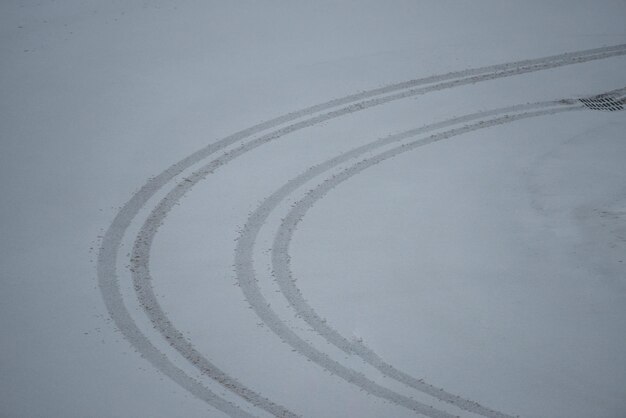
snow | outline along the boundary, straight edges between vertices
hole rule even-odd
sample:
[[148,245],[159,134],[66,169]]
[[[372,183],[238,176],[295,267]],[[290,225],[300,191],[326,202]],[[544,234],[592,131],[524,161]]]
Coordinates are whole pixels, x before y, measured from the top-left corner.
[[[347,354],[295,313],[282,293],[272,255],[276,235],[291,210],[312,190],[360,161],[398,146],[390,143],[341,162],[298,185],[257,225],[251,215],[271,195],[308,169],[378,139],[464,115],[521,104],[586,97],[626,87],[626,58],[624,54],[499,78],[469,82],[363,108],[287,132],[227,162],[203,180],[192,175],[212,158],[196,162],[147,198],[123,235],[115,266],[128,316],[166,361],[150,362],[146,347],[128,336],[130,328],[107,310],[103,281],[101,244],[117,214],[148,180],[200,149],[238,131],[306,107],[396,83],[452,72],[626,43],[624,1],[462,2],[436,1],[257,2],[41,0],[7,1],[0,4],[0,165],[2,198],[0,205],[0,417],[115,417],[228,416],[224,411],[170,379],[167,366],[235,406],[232,416],[271,416],[271,412],[229,390],[191,363],[154,326],[135,293],[129,264],[135,238],[157,204],[179,183],[185,195],[165,215],[151,246],[133,268],[146,261],[158,305],[198,353],[250,391],[292,413],[306,417],[419,417],[407,405],[427,405],[449,414],[470,417],[490,414],[457,406],[389,377],[355,353]],[[386,159],[339,182],[306,209],[289,242],[289,270],[306,303],[354,347],[366,346],[389,365],[428,384],[502,414],[524,417],[622,417],[626,412],[626,168],[625,113],[579,110],[533,117],[453,135]],[[341,108],[337,106],[275,125],[277,129]],[[405,143],[459,127],[462,123],[401,140]],[[273,130],[269,129],[232,143],[224,152]],[[399,396],[396,401],[370,393],[379,387]],[[281,324],[259,317],[267,309],[275,313]],[[362,373],[362,378],[341,378],[343,369]],[[257,237],[248,236],[246,227],[259,228]],[[252,252],[250,267],[244,252],[249,243]]]

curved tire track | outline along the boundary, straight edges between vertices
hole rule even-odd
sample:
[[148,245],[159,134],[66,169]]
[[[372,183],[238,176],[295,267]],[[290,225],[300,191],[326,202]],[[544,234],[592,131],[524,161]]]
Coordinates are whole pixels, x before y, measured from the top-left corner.
[[[297,314],[329,342],[349,354],[355,354],[387,376],[448,403],[454,404],[467,411],[490,417],[504,417],[501,413],[487,409],[474,402],[470,402],[437,388],[396,369],[363,344],[345,337],[327,324],[304,299],[291,272],[289,250],[293,235],[299,223],[314,204],[342,182],[372,166],[418,147],[448,138],[445,132],[425,139],[402,145],[360,162],[327,180],[312,190],[302,199],[293,204],[287,215],[283,219],[276,234],[272,248],[272,260],[273,272],[281,291]],[[506,121],[576,110],[583,110],[586,106],[575,105],[576,100],[569,99],[556,102],[546,102],[529,105],[516,106],[496,111],[478,113],[383,138],[352,150],[312,168],[290,181],[263,202],[259,208],[264,213],[268,213],[275,209],[289,194],[315,177],[336,167],[342,163],[393,142],[441,128],[500,113],[518,112],[547,107],[559,107],[542,112],[534,112],[513,116],[505,116]],[[623,99],[626,87],[591,98],[609,96],[619,101]],[[484,121],[473,125],[480,129],[490,123]]]
[[[412,377],[394,368],[382,360],[372,351],[363,345],[345,338],[327,324],[305,301],[295,284],[289,268],[289,260],[288,249],[292,234],[299,220],[305,214],[299,206],[294,206],[284,219],[277,233],[272,252],[274,274],[281,291],[299,316],[303,318],[310,326],[332,344],[349,354],[355,354],[386,375],[417,390],[435,397],[441,400],[455,405],[464,410],[490,417],[504,418],[505,415],[482,406],[477,403],[463,399]],[[384,146],[426,133],[464,123],[502,114],[534,110],[558,106],[563,106],[563,102],[547,102],[509,107],[493,111],[480,112],[392,135],[354,149],[313,167],[290,181],[264,200],[250,216],[249,221],[239,239],[254,244],[255,238],[272,211],[290,194],[314,178],[343,163]],[[253,261],[251,253],[239,255],[240,263],[248,265],[248,272],[252,270]]]
[[[562,57],[556,61],[542,62],[533,62],[532,67],[514,68],[462,79],[445,82],[417,89],[413,89],[380,98],[370,99],[293,124],[264,135],[223,154],[186,178],[185,182],[180,183],[163,198],[151,213],[142,228],[135,243],[132,259],[133,269],[133,281],[139,300],[155,327],[169,343],[175,349],[201,372],[221,383],[230,390],[247,400],[271,413],[276,413],[276,405],[245,387],[227,376],[199,353],[168,320],[155,297],[151,284],[149,268],[149,254],[154,237],[169,212],[186,193],[198,182],[218,168],[249,151],[292,132],[317,124],[330,119],[402,98],[476,82],[513,75],[566,64]],[[584,57],[577,56],[574,61],[597,59],[599,55],[595,54]],[[288,411],[281,410],[280,414],[288,414]],[[616,51],[606,52],[612,56]],[[414,409],[418,406],[414,405],[410,409]],[[606,57],[603,53],[602,58]]]
[[[281,292],[298,315],[326,340],[348,354],[355,354],[387,376],[447,403],[453,404],[464,410],[488,417],[503,418],[508,416],[484,407],[477,403],[463,399],[413,377],[388,364],[373,351],[360,342],[345,337],[331,327],[325,319],[321,318],[305,300],[296,284],[291,269],[290,245],[297,226],[311,208],[332,189],[360,172],[381,162],[418,147],[448,138],[445,132],[426,139],[403,145],[360,162],[332,177],[308,192],[304,198],[294,203],[278,228],[271,251],[272,257],[273,274],[280,288]],[[267,215],[260,226],[264,223],[268,215],[289,195],[314,178],[333,169],[343,163],[389,144],[432,131],[491,116],[507,113],[506,120],[510,121],[525,118],[576,110],[584,110],[584,99],[579,99],[583,106],[575,105],[577,100],[571,99],[515,106],[493,111],[476,113],[393,135],[356,148],[316,166],[288,182],[265,200],[258,208],[259,212]],[[589,98],[609,97],[621,102],[626,87]],[[553,107],[544,113],[534,112],[512,116],[510,112],[517,112],[541,109]],[[474,124],[479,129],[488,126],[489,122]]]
[[[382,146],[434,130],[457,125],[461,122],[475,121],[486,116],[501,115],[495,118],[484,120],[436,134],[424,139],[401,145],[379,155],[364,160],[334,176],[306,194],[305,198],[297,202],[283,220],[275,239],[272,253],[274,272],[281,291],[299,316],[328,341],[347,353],[356,354],[386,375],[440,400],[456,406],[463,410],[489,417],[508,418],[512,416],[485,407],[477,403],[452,394],[414,378],[392,367],[364,345],[352,342],[325,323],[306,302],[296,286],[290,272],[288,251],[292,233],[308,209],[335,186],[363,170],[385,160],[418,147],[472,131],[528,118],[574,110],[584,109],[581,105],[571,106],[556,102],[548,102],[532,105],[524,105],[471,115],[409,131],[378,140],[355,149],[314,167],[288,182],[269,197],[251,214],[240,236],[235,257],[238,280],[247,299],[257,314],[279,337],[305,356],[331,372],[364,389],[392,401],[389,393],[383,392],[377,384],[361,375],[355,376],[347,372],[345,367],[337,365],[324,354],[316,350],[290,330],[288,326],[273,313],[258,287],[253,265],[254,246],[259,232],[273,210],[291,193],[315,177],[345,162]],[[528,110],[524,113],[506,114],[518,110]],[[406,402],[400,404],[411,409]],[[552,107],[544,110],[535,110],[546,107]]]
[[[412,90],[351,105],[289,126],[266,135],[261,140],[257,139],[257,146],[291,132],[346,114],[413,95],[450,87],[519,74],[626,54],[626,44],[558,55],[542,58],[461,71],[404,82],[337,99],[282,116],[238,132],[205,147],[173,165],[146,183],[119,211],[103,238],[98,257],[98,283],[109,314],[126,339],[153,365],[188,391],[231,416],[250,416],[240,409],[211,392],[200,383],[189,377],[158,351],[135,324],[124,303],[119,286],[116,267],[119,249],[126,231],[139,212],[160,189],[188,168],[215,153],[235,143],[272,128],[335,107],[399,90],[444,80],[451,80],[438,86]],[[184,184],[186,191],[216,168],[249,150],[245,144],[223,155],[224,159],[215,160],[193,176],[195,180]],[[142,264],[133,260],[134,268]],[[460,77],[468,77],[462,80],[453,80]],[[210,376],[219,381],[220,376]],[[189,359],[195,366],[194,359]],[[175,332],[174,328],[167,332]],[[149,310],[144,304],[144,309]]]
[[134,197],[117,215],[113,224],[104,235],[98,258],[98,269],[99,285],[106,307],[117,327],[122,333],[125,339],[154,367],[190,393],[217,409],[234,418],[251,418],[255,417],[224,399],[208,389],[198,381],[187,375],[184,371],[177,367],[161,352],[155,347],[136,325],[124,303],[116,274],[117,254],[120,245],[112,245],[108,243],[121,242],[123,238],[123,234],[130,224],[130,215],[134,205],[139,199]]

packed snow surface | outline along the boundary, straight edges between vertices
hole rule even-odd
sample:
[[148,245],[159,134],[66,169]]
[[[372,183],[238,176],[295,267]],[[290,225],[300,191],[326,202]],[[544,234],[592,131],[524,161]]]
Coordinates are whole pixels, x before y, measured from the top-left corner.
[[559,0],[515,2],[388,1],[244,2],[136,0],[6,0],[0,6],[1,261],[0,304],[0,416],[13,417],[512,417],[617,418],[626,416],[626,2],[620,1]]

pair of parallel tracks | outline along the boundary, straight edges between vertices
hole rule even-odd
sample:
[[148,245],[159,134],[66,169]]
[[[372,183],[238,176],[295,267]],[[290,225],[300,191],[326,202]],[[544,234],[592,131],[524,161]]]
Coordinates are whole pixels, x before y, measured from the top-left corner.
[[[163,354],[140,329],[131,316],[122,296],[117,269],[120,248],[129,228],[138,221],[139,212],[146,209],[155,195],[170,188],[169,192],[153,206],[135,238],[130,260],[133,286],[139,303],[164,340],[201,373],[209,377],[251,404],[277,417],[298,417],[296,413],[250,389],[234,377],[225,373],[195,348],[171,322],[159,304],[153,290],[149,267],[151,247],[158,230],[170,211],[194,186],[216,170],[252,150],[297,131],[343,116],[403,99],[460,86],[580,63],[626,55],[626,44],[455,72],[403,82],[344,97],[296,111],[245,129],[208,145],[176,163],[148,181],[119,211],[103,237],[98,258],[98,278],[100,291],[110,315],[124,336],[152,365],[195,396],[232,417],[253,417],[250,413],[213,392],[178,367]],[[569,99],[514,106],[471,114],[385,137],[356,148],[310,168],[288,182],[269,196],[252,212],[241,232],[235,250],[235,264],[237,281],[253,310],[274,333],[300,354],[337,376],[373,395],[430,418],[447,418],[455,416],[380,385],[361,373],[337,361],[302,338],[273,310],[261,292],[253,266],[253,253],[259,232],[277,206],[302,186],[314,179],[325,178],[292,206],[276,231],[272,249],[272,267],[280,290],[295,312],[326,340],[346,353],[357,356],[384,375],[418,392],[424,393],[464,411],[492,418],[502,418],[511,416],[445,391],[395,368],[362,343],[343,336],[309,306],[296,285],[290,267],[289,247],[295,228],[311,207],[337,185],[379,163],[422,146],[471,132],[520,120],[591,108],[601,110],[622,110],[624,103],[624,89],[591,98]],[[193,166],[201,166],[177,183],[176,178]]]

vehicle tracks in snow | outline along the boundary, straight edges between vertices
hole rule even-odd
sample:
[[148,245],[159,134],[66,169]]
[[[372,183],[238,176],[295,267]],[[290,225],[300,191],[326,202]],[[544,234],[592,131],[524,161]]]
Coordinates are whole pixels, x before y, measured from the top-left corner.
[[[187,177],[185,182],[178,183],[154,208],[143,225],[135,243],[131,260],[134,287],[141,305],[165,340],[201,372],[257,407],[277,416],[297,416],[296,414],[258,394],[224,373],[201,355],[170,322],[154,297],[148,269],[150,247],[158,228],[174,205],[197,183],[218,168],[251,150],[290,133],[348,114],[408,97],[468,84],[622,55],[626,55],[626,44],[462,71],[404,82],[337,99],[282,116],[238,132],[205,147],[173,165],[146,183],[119,211],[103,238],[98,257],[98,279],[101,292],[110,315],[126,339],[155,367],[194,395],[230,416],[238,417],[251,415],[207,389],[203,384],[187,375],[153,345],[134,322],[122,298],[116,267],[121,244],[127,231],[139,213],[158,192],[181,173],[211,156],[239,142],[243,143],[224,153]],[[425,415],[435,417],[450,415],[379,386],[370,386],[366,377],[337,363],[337,368],[344,376],[362,382],[370,393],[400,404]],[[450,395],[457,406],[471,408],[475,403]],[[317,351],[306,343],[301,349],[317,359]],[[273,128],[279,128],[259,137],[255,136]],[[321,361],[328,357],[321,353]],[[290,122],[296,122],[286,126],[279,127]]]
[[[348,354],[355,354],[387,376],[419,391],[456,406],[464,410],[485,416],[502,418],[509,416],[485,407],[475,402],[463,399],[406,374],[388,364],[363,344],[343,336],[334,329],[308,305],[297,286],[289,268],[289,244],[294,230],[309,208],[332,188],[346,179],[346,173],[356,174],[364,169],[392,157],[386,157],[389,152],[393,156],[413,149],[412,142],[383,153],[382,158],[372,157],[332,177],[317,188],[310,190],[305,198],[295,203],[284,218],[276,234],[272,250],[273,273],[282,292],[299,317],[303,318],[316,332],[329,342]],[[253,250],[258,234],[270,215],[289,195],[315,178],[350,160],[355,159],[374,150],[433,131],[459,125],[459,128],[448,131],[417,141],[421,146],[477,129],[533,116],[559,112],[565,109],[582,109],[581,105],[573,107],[562,102],[545,102],[509,107],[493,111],[481,112],[422,127],[386,137],[356,148],[309,169],[302,174],[291,180],[263,201],[250,216],[240,235],[240,240],[237,248],[236,263],[239,281],[245,293],[251,285],[257,287],[253,267]],[[267,303],[264,299],[258,300],[258,291],[249,290],[247,294],[251,295],[251,304],[258,309],[263,309]],[[280,331],[280,337],[287,340],[293,340],[285,337],[284,332]],[[279,329],[278,325],[272,323],[271,329]]]

